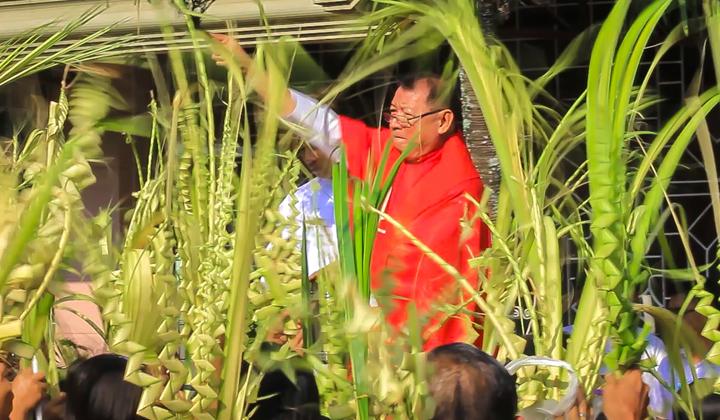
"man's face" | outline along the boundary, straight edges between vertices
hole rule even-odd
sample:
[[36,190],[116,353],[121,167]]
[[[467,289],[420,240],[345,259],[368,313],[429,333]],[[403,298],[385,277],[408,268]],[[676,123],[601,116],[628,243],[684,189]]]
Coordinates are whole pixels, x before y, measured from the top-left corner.
[[396,91],[389,107],[389,128],[391,129],[393,146],[401,152],[411,144],[416,145],[408,156],[408,161],[412,161],[439,148],[452,125],[453,115],[450,110],[441,106],[434,105],[427,100],[431,89],[427,79],[420,79],[411,88],[400,86]]
[[306,143],[300,150],[299,154],[300,159],[311,172],[317,177],[330,179],[332,176],[332,163],[331,159],[319,150]]

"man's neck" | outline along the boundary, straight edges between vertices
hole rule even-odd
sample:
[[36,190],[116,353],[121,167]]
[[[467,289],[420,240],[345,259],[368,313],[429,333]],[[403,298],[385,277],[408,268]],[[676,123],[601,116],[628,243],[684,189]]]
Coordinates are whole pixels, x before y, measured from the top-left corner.
[[425,151],[420,155],[414,158],[410,159],[406,159],[405,162],[410,164],[417,163],[421,163],[429,159],[433,156],[437,154],[443,147],[446,144],[447,140],[453,136],[453,134],[445,136],[441,140],[441,141],[437,143],[437,146],[432,149]]

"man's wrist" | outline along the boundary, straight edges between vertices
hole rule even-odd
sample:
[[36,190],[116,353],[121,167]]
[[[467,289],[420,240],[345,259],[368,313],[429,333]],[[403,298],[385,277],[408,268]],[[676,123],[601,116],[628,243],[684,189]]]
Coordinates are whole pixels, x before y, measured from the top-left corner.
[[16,406],[18,407],[13,406],[9,418],[9,420],[25,420],[27,416],[27,413],[31,411],[31,408],[23,406]]
[[604,411],[605,417],[606,415],[607,420],[634,420],[638,417],[635,411],[627,407],[615,407],[610,410]]
[[288,96],[287,100],[292,103],[292,109],[285,109],[283,117],[284,118],[296,123],[300,123],[305,116],[298,112],[298,108],[303,106],[298,104],[304,99],[302,98],[299,99],[300,93],[292,88],[288,88]]

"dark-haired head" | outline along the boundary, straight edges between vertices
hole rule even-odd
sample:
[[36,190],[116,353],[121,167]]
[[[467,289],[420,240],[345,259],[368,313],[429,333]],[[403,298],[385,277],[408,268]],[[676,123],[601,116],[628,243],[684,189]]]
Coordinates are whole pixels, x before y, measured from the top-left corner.
[[512,420],[516,418],[517,404],[517,396],[514,378],[494,358],[475,347],[464,343],[454,343],[438,347],[429,353],[428,360],[433,370],[430,379],[430,393],[436,405],[434,420],[459,420],[464,419],[485,420]]
[[428,89],[427,101],[435,108],[446,108],[453,112],[454,117],[456,124],[459,120],[461,115],[459,84],[456,78],[444,78],[441,74],[429,71],[420,71],[407,74],[401,77],[398,81],[397,86],[404,88],[411,89],[415,87],[416,83],[428,83]]
[[720,395],[716,394],[711,394],[704,398],[700,404],[700,408],[701,409],[697,410],[702,412],[702,418],[708,420],[715,420],[720,419]]
[[442,147],[444,141],[456,131],[457,110],[453,110],[456,96],[454,88],[455,84],[431,73],[415,73],[401,79],[389,105],[384,114],[384,118],[392,133],[393,146],[403,152],[408,146],[414,146],[408,157],[408,161],[413,161]]
[[[720,395],[716,394],[711,394],[703,398],[704,399],[695,405],[695,413],[701,412],[701,416],[697,417],[707,420],[716,420],[720,419]],[[681,420],[685,420],[689,417],[682,411],[678,413],[677,419]]]
[[290,381],[283,371],[273,370],[265,373],[259,387],[258,394],[263,397],[252,408],[253,414],[251,419],[286,420],[322,420],[326,418],[320,414],[318,390],[313,374],[302,370],[295,371],[295,381]]
[[111,420],[130,420],[141,419],[136,413],[142,392],[141,388],[123,380],[127,360],[120,356],[105,353],[77,363],[70,367],[66,379],[60,383],[61,390],[66,394],[66,420],[94,420],[98,419]]

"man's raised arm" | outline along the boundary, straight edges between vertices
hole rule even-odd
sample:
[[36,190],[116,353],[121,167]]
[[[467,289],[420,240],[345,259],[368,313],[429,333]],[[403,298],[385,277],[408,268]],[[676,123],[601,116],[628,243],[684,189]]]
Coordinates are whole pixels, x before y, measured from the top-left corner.
[[[337,151],[340,145],[342,137],[340,127],[339,116],[326,105],[318,105],[317,100],[291,89],[287,89],[283,99],[282,112],[283,116],[289,121],[305,128],[311,132],[308,140],[310,144],[334,160],[338,159]],[[223,34],[210,34],[230,51],[244,70],[248,72],[253,82],[253,87],[263,101],[268,101],[268,81],[267,76],[254,66],[252,59],[233,37]],[[213,58],[219,66],[228,64],[219,53],[213,53]]]

